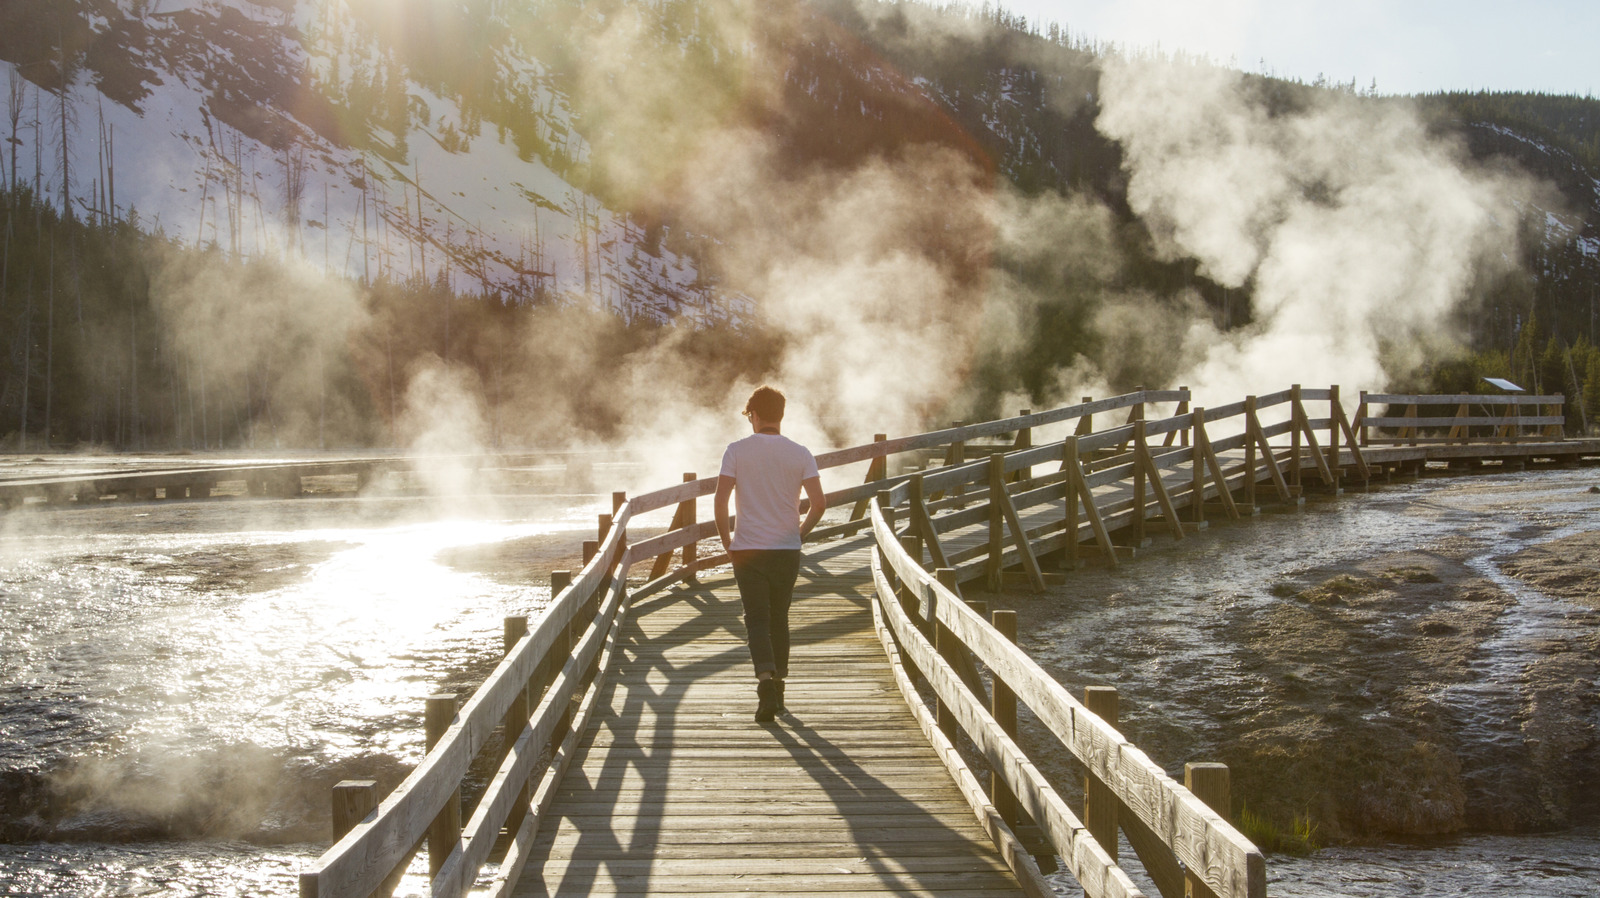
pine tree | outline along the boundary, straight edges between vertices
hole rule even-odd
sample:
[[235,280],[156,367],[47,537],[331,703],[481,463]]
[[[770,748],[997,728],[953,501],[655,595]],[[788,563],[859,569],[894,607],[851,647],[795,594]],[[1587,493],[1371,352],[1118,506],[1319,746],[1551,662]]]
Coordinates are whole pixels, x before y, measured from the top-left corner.
[[1543,351],[1539,356],[1536,382],[1538,393],[1547,395],[1559,393],[1569,397],[1575,394],[1573,386],[1569,384],[1568,363],[1565,345],[1553,334],[1548,340]]

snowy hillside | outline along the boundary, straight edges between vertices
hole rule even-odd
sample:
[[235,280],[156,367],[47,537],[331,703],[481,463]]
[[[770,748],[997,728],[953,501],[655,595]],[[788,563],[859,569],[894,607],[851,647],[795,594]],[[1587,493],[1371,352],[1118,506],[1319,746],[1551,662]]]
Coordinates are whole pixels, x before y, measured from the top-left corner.
[[[745,304],[719,302],[688,259],[563,176],[585,165],[590,150],[575,128],[567,97],[504,21],[480,66],[492,76],[474,95],[447,95],[421,82],[375,17],[387,12],[356,0],[64,0],[29,19],[35,29],[76,28],[81,57],[0,64],[27,77],[13,85],[8,134],[16,163],[6,176],[56,198],[68,189],[80,216],[131,216],[182,241],[250,255],[296,251],[314,263],[356,278],[444,277],[459,291],[499,292],[511,298],[582,293],[625,316],[735,315]],[[488,123],[482,110],[515,105],[517,114]],[[21,29],[13,31],[7,57],[20,60]],[[64,127],[61,92],[61,70],[66,70]]]

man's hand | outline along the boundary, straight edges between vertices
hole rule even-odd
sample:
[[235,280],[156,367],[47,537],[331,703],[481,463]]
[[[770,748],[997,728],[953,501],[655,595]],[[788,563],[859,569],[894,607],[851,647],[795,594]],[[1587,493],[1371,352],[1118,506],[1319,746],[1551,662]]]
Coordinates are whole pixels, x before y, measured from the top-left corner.
[[820,520],[827,507],[826,495],[821,486],[819,477],[812,477],[802,481],[802,487],[809,502],[808,512],[800,528],[802,539],[808,536]]

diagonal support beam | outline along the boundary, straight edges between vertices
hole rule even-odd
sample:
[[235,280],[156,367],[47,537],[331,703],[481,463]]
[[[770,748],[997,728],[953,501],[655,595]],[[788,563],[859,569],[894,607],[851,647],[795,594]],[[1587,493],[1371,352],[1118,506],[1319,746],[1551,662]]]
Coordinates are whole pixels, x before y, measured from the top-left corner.
[[[1045,590],[1044,578],[1013,501],[1005,486],[1004,455],[998,453],[990,457],[989,480],[991,507],[998,509],[1020,555],[1032,589],[1037,594]],[[987,579],[991,590],[999,591],[1002,585],[1003,553],[1004,544],[997,517],[991,512],[990,554]]]
[[[1137,465],[1145,471],[1167,523],[1169,529],[1177,540],[1183,540],[1185,536],[1182,525],[1162,478],[1161,472],[1155,465],[1147,443],[1145,422],[1141,420],[1134,423],[1134,448]],[[1135,508],[1136,514],[1143,515],[1143,507]]]

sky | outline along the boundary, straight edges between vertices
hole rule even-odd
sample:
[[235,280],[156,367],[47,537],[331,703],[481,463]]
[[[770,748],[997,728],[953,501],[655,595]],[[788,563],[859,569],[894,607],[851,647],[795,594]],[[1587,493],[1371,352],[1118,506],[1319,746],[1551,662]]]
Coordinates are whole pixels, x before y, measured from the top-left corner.
[[998,0],[998,5],[1045,25],[1054,20],[1076,34],[1133,46],[1189,51],[1246,70],[1311,82],[1320,75],[1367,90],[1374,81],[1380,94],[1407,94],[1449,90],[1530,91],[1590,95],[1600,86],[1600,1],[1583,0],[1342,0],[1311,3],[1294,0]]

